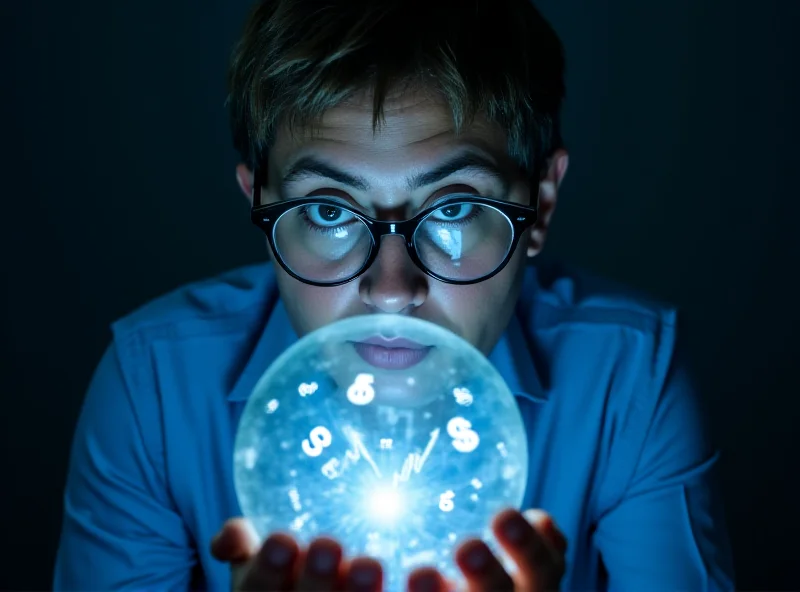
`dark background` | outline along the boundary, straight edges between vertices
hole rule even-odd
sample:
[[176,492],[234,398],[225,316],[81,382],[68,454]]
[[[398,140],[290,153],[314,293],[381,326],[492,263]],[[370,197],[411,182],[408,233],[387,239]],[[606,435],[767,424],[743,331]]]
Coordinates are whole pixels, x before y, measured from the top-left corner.
[[[797,367],[800,243],[794,231],[798,223],[798,83],[792,72],[798,68],[800,1],[663,0],[538,0],[566,43],[569,65],[565,133],[573,157],[548,251],[676,304],[685,310],[691,352],[724,456],[724,488],[740,588],[798,589],[800,374]],[[247,9],[244,1],[141,0],[134,2],[40,0],[1,3],[0,26],[3,59],[0,242],[3,280],[0,434],[3,440],[0,589],[48,588],[60,524],[61,496],[71,435],[88,380],[110,338],[109,323],[148,300],[183,283],[263,258],[262,236],[249,224],[246,202],[238,193],[224,107],[226,61]]]

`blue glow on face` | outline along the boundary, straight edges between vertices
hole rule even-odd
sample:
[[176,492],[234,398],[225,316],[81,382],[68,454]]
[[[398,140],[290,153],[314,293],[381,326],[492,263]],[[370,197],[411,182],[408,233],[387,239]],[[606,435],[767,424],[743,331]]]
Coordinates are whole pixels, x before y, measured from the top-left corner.
[[388,590],[403,590],[408,573],[420,565],[435,566],[455,582],[461,579],[452,559],[454,547],[466,537],[479,536],[497,548],[488,529],[492,516],[505,507],[520,507],[527,478],[528,455],[526,435],[515,399],[493,366],[473,347],[450,332],[424,321],[391,315],[372,315],[339,321],[305,337],[276,360],[256,386],[242,416],[235,443],[234,476],[240,507],[262,538],[278,530],[291,532],[302,544],[322,535],[340,539],[348,556],[368,554],[381,560]]

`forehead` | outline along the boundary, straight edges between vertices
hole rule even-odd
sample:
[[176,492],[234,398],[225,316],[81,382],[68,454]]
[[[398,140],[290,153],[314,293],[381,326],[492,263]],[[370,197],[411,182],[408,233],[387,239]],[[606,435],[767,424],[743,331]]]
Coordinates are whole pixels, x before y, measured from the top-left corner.
[[468,146],[487,155],[501,166],[511,164],[507,149],[507,136],[499,125],[480,115],[457,131],[452,112],[447,102],[434,93],[421,89],[390,92],[384,104],[383,117],[376,128],[373,124],[373,97],[370,91],[360,92],[326,112],[319,123],[312,128],[303,128],[290,132],[285,126],[279,129],[270,153],[270,169],[278,173],[296,159],[313,154],[324,154],[326,158],[344,165],[359,165],[377,175],[390,173],[400,167],[424,167],[454,151]]

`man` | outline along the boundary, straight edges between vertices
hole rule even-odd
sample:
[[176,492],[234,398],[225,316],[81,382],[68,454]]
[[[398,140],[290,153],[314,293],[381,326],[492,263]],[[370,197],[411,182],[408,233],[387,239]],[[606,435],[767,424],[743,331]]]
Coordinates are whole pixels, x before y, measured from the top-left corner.
[[[76,432],[66,490],[64,523],[54,587],[74,589],[229,587],[229,564],[236,568],[236,585],[246,589],[379,589],[381,567],[371,558],[344,558],[335,539],[319,539],[304,550],[286,534],[273,534],[261,548],[241,521],[232,478],[233,441],[242,409],[261,372],[299,336],[352,315],[386,313],[423,318],[455,332],[488,356],[514,392],[529,432],[530,474],[525,506],[535,512],[504,511],[492,523],[498,538],[516,565],[510,575],[480,540],[465,541],[454,558],[473,589],[732,589],[734,584],[722,513],[712,482],[716,457],[703,432],[692,385],[677,350],[674,310],[628,296],[597,280],[538,262],[569,161],[559,135],[559,112],[564,93],[562,48],[557,37],[528,0],[418,2],[410,0],[265,0],[255,8],[233,57],[230,74],[230,103],[234,141],[242,157],[235,176],[253,206],[253,221],[267,233],[271,261],[181,289],[114,323],[112,342],[92,380]],[[434,569],[422,569],[411,577],[411,589],[440,590],[445,583]],[[428,230],[444,225],[458,234],[458,248]],[[380,225],[382,236],[373,244],[367,225],[407,220],[415,224]]]

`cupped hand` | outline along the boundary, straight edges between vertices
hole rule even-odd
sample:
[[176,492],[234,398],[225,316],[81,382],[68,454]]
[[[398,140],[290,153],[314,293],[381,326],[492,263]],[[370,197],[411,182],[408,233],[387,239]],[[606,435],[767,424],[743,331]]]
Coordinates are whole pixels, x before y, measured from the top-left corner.
[[319,537],[303,550],[290,535],[278,533],[271,535],[259,546],[258,538],[249,523],[241,518],[227,521],[210,546],[215,559],[231,564],[232,570],[232,589],[244,591],[256,590],[261,591],[300,591],[345,590],[355,592],[378,592],[382,586],[382,568],[375,559],[360,557],[348,561],[343,557],[342,548],[335,540]]
[[[248,522],[241,518],[228,521],[212,543],[212,553],[217,559],[231,564],[233,576],[232,589],[237,590],[345,590],[355,592],[378,592],[382,586],[383,576],[380,564],[374,559],[363,557],[345,561],[340,544],[330,538],[317,538],[304,550],[287,534],[272,534],[259,548],[258,539]],[[549,515],[537,510],[530,510],[523,514],[515,510],[506,510],[497,515],[491,527],[501,546],[516,566],[513,576],[504,569],[500,561],[483,541],[474,538],[461,544],[455,553],[455,560],[465,577],[469,592],[543,592],[558,589],[565,567],[566,540]],[[420,568],[412,573],[407,584],[409,592],[449,592],[453,588],[436,569]]]

